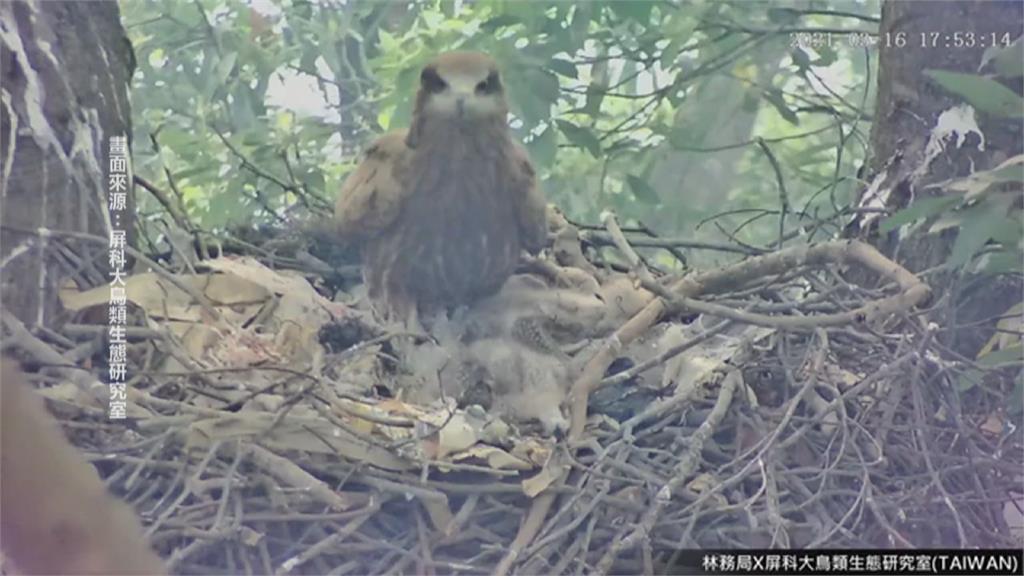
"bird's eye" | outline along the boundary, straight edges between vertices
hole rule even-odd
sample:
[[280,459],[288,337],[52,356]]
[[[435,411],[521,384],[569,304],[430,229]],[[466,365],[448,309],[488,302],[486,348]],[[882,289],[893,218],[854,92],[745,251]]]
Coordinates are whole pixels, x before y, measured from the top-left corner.
[[500,81],[497,72],[491,72],[486,80],[482,81],[477,84],[475,89],[478,94],[488,94],[497,92],[500,88]]
[[424,69],[421,75],[421,82],[423,87],[429,92],[434,93],[438,93],[447,88],[447,84],[440,76],[434,68],[429,67]]

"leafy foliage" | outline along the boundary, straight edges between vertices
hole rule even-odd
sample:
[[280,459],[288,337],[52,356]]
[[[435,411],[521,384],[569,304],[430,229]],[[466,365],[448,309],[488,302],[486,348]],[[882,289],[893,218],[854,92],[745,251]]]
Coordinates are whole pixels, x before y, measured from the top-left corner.
[[1019,155],[1005,161],[991,170],[979,171],[967,177],[946,183],[938,196],[922,197],[882,222],[879,229],[883,234],[906,226],[908,230],[922,228],[928,233],[935,234],[951,229],[957,229],[957,236],[946,262],[950,268],[992,274],[1018,274],[1024,272],[1024,219],[1020,202],[1020,191],[1024,186],[1024,156]]
[[1024,99],[1002,84],[995,80],[981,76],[938,70],[928,70],[924,72],[946,90],[963,98],[967,103],[984,112],[998,117],[1013,118],[1019,118],[1024,117]]

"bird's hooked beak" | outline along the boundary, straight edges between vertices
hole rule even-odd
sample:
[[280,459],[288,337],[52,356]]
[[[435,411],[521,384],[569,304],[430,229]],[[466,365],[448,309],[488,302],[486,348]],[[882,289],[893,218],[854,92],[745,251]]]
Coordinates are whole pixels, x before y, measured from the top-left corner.
[[460,79],[456,80],[452,80],[450,86],[454,97],[455,117],[460,120],[466,120],[469,112],[468,106],[472,97],[473,97],[476,84],[472,79]]

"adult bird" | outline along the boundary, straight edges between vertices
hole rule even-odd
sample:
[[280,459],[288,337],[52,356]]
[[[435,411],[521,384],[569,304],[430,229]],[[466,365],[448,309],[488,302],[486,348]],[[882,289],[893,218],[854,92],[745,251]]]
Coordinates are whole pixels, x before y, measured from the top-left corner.
[[508,106],[496,62],[487,55],[475,52],[450,52],[439,55],[422,68],[411,128],[387,133],[370,146],[358,167],[346,180],[335,207],[336,226],[342,237],[363,245],[364,278],[373,307],[386,318],[417,327],[417,319],[495,293],[514,270],[524,249],[534,254],[544,247],[547,234],[544,197],[536,186],[535,175],[525,150],[512,138],[507,124]]

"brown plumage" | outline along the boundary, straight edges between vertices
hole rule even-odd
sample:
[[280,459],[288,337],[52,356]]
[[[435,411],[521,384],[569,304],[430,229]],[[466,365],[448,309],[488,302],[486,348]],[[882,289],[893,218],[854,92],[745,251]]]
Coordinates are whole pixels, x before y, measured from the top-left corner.
[[12,361],[0,357],[0,466],[3,472],[0,488],[0,546],[6,559],[5,573],[38,574],[154,575],[166,573],[158,556],[150,549],[141,524],[130,506],[113,498],[94,467],[64,436],[59,424],[47,410],[41,397],[35,393],[23,374]]
[[536,254],[546,242],[545,201],[535,184],[535,175],[524,149],[512,139],[507,126],[508,109],[496,63],[487,55],[470,52],[451,52],[438,56],[423,68],[411,128],[382,135],[369,149],[354,173],[347,179],[336,204],[335,217],[340,235],[363,244],[365,280],[371,300],[387,317],[405,321],[416,318],[416,313],[467,303],[497,291],[516,268],[522,248]]

